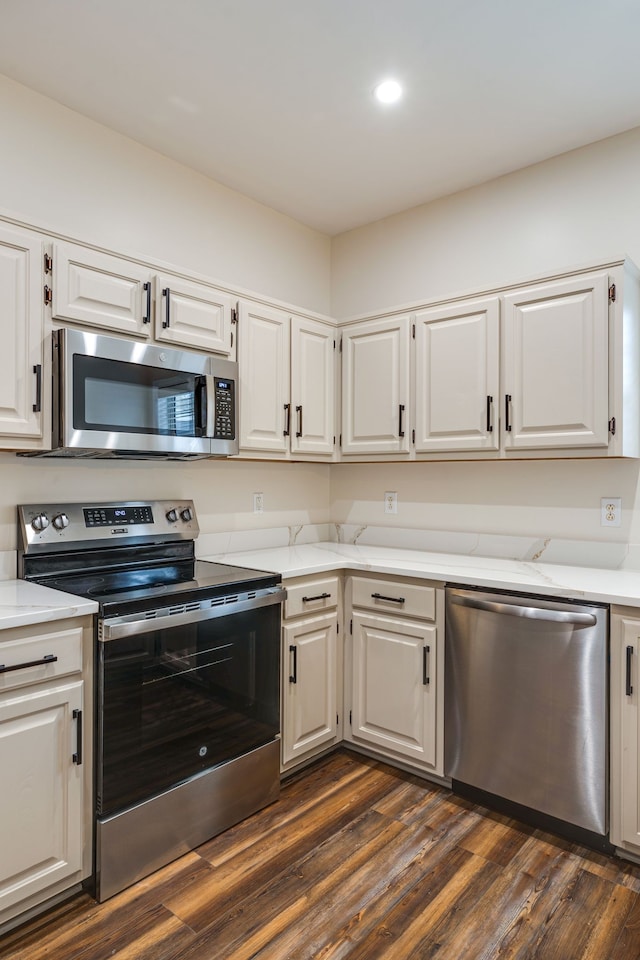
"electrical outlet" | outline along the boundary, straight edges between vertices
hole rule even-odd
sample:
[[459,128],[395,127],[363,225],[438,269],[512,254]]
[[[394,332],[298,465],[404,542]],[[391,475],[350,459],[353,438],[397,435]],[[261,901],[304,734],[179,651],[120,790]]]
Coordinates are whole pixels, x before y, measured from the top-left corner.
[[397,514],[397,492],[385,492],[384,497],[384,510],[385,514]]
[[601,499],[601,526],[613,526],[617,527],[621,525],[621,498],[607,497]]
[[254,514],[262,514],[264,511],[264,494],[261,492],[257,492],[253,494],[253,510]]

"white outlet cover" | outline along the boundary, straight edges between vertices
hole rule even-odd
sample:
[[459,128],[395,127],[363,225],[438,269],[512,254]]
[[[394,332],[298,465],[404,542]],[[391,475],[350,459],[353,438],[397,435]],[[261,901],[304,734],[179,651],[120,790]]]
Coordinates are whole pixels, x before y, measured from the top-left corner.
[[397,514],[397,492],[385,492],[384,497],[384,512],[387,514]]
[[608,527],[619,527],[621,524],[621,498],[609,497],[605,497],[601,499],[601,525]]

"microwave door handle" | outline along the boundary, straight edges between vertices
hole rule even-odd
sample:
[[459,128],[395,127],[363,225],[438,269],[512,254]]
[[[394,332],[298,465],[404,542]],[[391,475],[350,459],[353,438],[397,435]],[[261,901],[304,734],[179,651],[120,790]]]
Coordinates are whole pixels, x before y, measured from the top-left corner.
[[210,438],[214,438],[215,414],[215,384],[213,375],[205,375],[206,391],[206,415],[205,419],[206,425],[206,437]]

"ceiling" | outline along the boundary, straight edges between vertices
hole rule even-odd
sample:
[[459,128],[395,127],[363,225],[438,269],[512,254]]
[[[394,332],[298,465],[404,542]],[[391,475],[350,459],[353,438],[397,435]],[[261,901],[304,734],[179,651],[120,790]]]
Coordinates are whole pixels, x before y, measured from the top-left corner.
[[[640,2],[634,0],[373,0],[0,0],[0,72],[25,85],[260,202],[325,233],[332,235],[640,125]],[[374,84],[391,75],[403,83],[406,93],[400,105],[381,107],[371,97]]]

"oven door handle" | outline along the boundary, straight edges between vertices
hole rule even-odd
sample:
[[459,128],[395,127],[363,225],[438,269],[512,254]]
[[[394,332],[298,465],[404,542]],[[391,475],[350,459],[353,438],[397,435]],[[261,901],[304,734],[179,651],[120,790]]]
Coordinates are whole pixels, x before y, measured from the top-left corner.
[[178,613],[165,613],[162,609],[139,614],[110,618],[99,621],[98,638],[100,642],[105,642],[186,625],[216,618],[231,616],[235,614],[281,603],[286,598],[286,589],[276,588],[265,595],[218,605],[198,608]]

